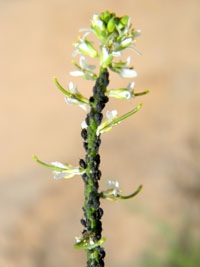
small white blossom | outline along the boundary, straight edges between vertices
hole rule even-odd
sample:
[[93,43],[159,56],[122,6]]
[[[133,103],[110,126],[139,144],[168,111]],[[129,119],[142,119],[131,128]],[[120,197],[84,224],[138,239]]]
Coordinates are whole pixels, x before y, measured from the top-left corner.
[[96,79],[96,74],[92,71],[97,67],[94,65],[89,65],[88,62],[84,56],[80,56],[79,63],[81,65],[79,65],[75,62],[74,61],[74,65],[79,69],[75,71],[71,71],[70,74],[70,75],[75,76],[83,76],[81,77],[85,78],[89,80],[93,80]]
[[88,65],[88,61],[87,60],[84,56],[80,56],[80,61],[79,61],[81,68],[86,70],[90,71],[96,68],[96,66],[94,65]]
[[112,190],[112,194],[116,197],[119,192],[119,182],[117,181],[111,180],[107,180],[107,188],[108,190]]
[[75,94],[79,93],[78,89],[77,88],[77,83],[74,87],[73,82],[70,82],[68,86],[68,91],[73,94]]
[[77,167],[73,167],[73,166],[69,164],[65,164],[58,162],[52,162],[51,165],[62,169],[60,170],[54,170],[53,173],[55,179],[60,179],[65,178],[63,179],[68,179],[76,175],[82,175],[85,171],[84,169]]
[[107,90],[107,94],[111,97],[114,97],[120,99],[125,99],[129,100],[134,96],[133,91],[134,85],[135,83],[133,82],[131,83],[129,83],[126,88],[116,89]]
[[118,43],[115,43],[114,45],[114,49],[115,51],[119,51],[131,46],[133,44],[134,40],[134,39],[130,37],[128,38],[127,38]]
[[87,112],[88,110],[88,105],[84,103],[79,101],[79,100],[72,98],[66,97],[64,98],[67,104],[72,105],[76,105],[80,106],[83,110]]
[[108,53],[107,49],[104,47],[103,47],[101,51],[100,60],[100,65],[104,68],[106,68],[111,62],[113,58],[113,55]]
[[97,136],[101,135],[99,134],[105,132],[110,131],[115,124],[112,124],[112,120],[113,122],[115,118],[116,119],[118,113],[117,110],[112,110],[114,111],[108,111],[106,112],[106,116],[108,120],[102,123],[98,126],[96,134],[97,134]]
[[92,21],[92,24],[93,28],[98,30],[99,31],[104,31],[105,29],[105,27],[102,20],[100,18],[98,14],[94,14],[91,23]]
[[73,56],[75,56],[79,53],[82,53],[91,57],[97,57],[98,55],[98,54],[97,50],[93,47],[92,43],[87,40],[86,41],[86,37],[90,34],[90,32],[86,32],[82,38],[79,38],[79,41],[78,41],[73,45],[78,49],[73,52]]
[[101,192],[101,196],[105,199],[113,201],[117,201],[118,199],[118,194],[120,193],[119,186],[119,182],[117,181],[111,180],[107,180],[107,188],[106,190]]
[[117,110],[113,110],[111,111],[107,111],[106,114],[107,117],[109,122],[113,122],[111,121],[114,120],[117,116],[118,113]]
[[65,99],[66,103],[72,105],[77,105],[81,107],[81,108],[87,112],[88,110],[88,103],[87,99],[83,97],[80,93],[77,88],[77,85],[74,86],[72,82],[70,82],[68,86],[68,88],[69,96],[66,96]]

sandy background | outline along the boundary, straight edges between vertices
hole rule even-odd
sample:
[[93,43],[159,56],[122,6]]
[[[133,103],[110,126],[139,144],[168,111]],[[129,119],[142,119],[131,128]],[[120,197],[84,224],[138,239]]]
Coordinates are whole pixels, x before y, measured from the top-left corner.
[[[84,153],[80,136],[80,125],[86,114],[77,107],[72,107],[65,104],[62,94],[56,88],[51,77],[56,76],[63,85],[67,86],[70,80],[78,82],[78,87],[85,95],[89,96],[93,83],[70,77],[69,72],[75,68],[71,64],[73,48],[72,43],[76,40],[79,28],[88,27],[92,14],[108,9],[120,15],[128,14],[132,19],[135,28],[142,29],[142,34],[137,43],[137,49],[143,53],[142,57],[132,54],[132,61],[139,75],[135,80],[137,91],[151,89],[151,94],[129,102],[111,100],[107,109],[118,109],[119,114],[123,114],[135,107],[137,103],[142,102],[144,107],[133,117],[128,119],[108,133],[103,135],[101,150],[102,159],[101,168],[104,174],[101,183],[103,189],[106,178],[115,179],[119,181],[125,195],[135,190],[140,183],[145,187],[138,197],[128,201],[115,203],[101,202],[105,212],[103,219],[104,234],[107,238],[105,245],[107,251],[106,266],[114,267],[138,267],[138,261],[149,248],[161,253],[165,252],[167,238],[172,228],[173,235],[178,237],[181,230],[187,222],[196,230],[195,235],[200,235],[198,227],[200,219],[200,125],[199,120],[200,104],[200,77],[199,73],[200,61],[199,51],[200,43],[200,1],[172,0],[168,1],[150,0],[103,0],[99,1],[37,0],[0,0],[0,140],[1,144],[0,197],[0,267],[48,267],[85,266],[85,253],[74,249],[74,236],[79,235],[82,229],[79,221],[82,217],[83,185],[80,176],[68,181],[54,181],[50,171],[42,168],[33,162],[32,155],[36,154],[39,158],[47,162],[55,161],[66,162],[76,165]],[[110,88],[127,85],[127,81],[120,79],[112,73]]]

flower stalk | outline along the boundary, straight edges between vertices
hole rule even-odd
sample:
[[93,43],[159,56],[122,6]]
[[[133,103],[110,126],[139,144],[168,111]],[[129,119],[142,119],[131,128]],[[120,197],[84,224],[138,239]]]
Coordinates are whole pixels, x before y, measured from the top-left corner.
[[[101,267],[105,266],[104,259],[105,255],[105,251],[102,245],[106,240],[102,235],[102,224],[101,219],[103,215],[103,210],[100,206],[100,199],[115,201],[129,199],[134,197],[143,189],[141,184],[134,193],[127,195],[122,195],[120,190],[118,181],[108,180],[107,189],[101,192],[98,191],[100,181],[102,174],[99,168],[101,160],[99,150],[101,143],[101,134],[110,131],[116,125],[133,115],[141,109],[142,104],[139,104],[129,112],[119,117],[117,110],[106,111],[107,120],[103,121],[103,111],[110,97],[113,97],[122,100],[130,100],[137,96],[145,95],[150,92],[148,90],[137,93],[134,89],[135,81],[130,82],[126,87],[117,89],[108,89],[109,81],[109,69],[123,78],[134,78],[138,75],[133,66],[130,66],[130,56],[125,62],[121,59],[116,61],[114,57],[120,57],[125,49],[130,49],[140,54],[135,48],[135,38],[140,35],[140,31],[133,28],[129,16],[118,17],[113,13],[106,11],[99,15],[94,13],[89,29],[82,29],[81,31],[87,31],[82,38],[80,36],[74,44],[76,49],[73,53],[73,58],[80,54],[79,64],[73,59],[73,65],[78,69],[69,73],[74,77],[79,76],[87,80],[96,81],[93,89],[93,93],[89,99],[85,97],[78,91],[77,86],[70,82],[66,90],[54,77],[54,81],[59,90],[64,94],[66,103],[72,105],[81,107],[87,114],[85,119],[82,124],[81,136],[84,140],[83,144],[86,154],[84,159],[80,159],[78,168],[68,164],[64,164],[56,161],[49,164],[42,162],[34,155],[34,160],[41,165],[52,170],[55,179],[68,179],[81,174],[84,184],[84,193],[83,218],[80,220],[83,227],[82,235],[76,238],[75,248],[86,250],[87,254],[87,267]],[[95,58],[99,60],[99,75],[93,72],[96,66],[88,64],[86,57]],[[89,33],[94,33],[101,43],[97,49],[88,39]]]

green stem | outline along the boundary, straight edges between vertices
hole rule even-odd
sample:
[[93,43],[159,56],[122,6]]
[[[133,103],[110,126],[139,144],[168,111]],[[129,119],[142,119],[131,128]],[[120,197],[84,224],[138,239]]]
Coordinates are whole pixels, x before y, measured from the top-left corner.
[[83,207],[85,219],[82,219],[83,225],[85,224],[85,228],[83,232],[83,236],[81,240],[79,248],[83,248],[87,250],[87,266],[104,266],[103,259],[105,255],[104,249],[100,246],[106,239],[101,237],[102,227],[101,219],[103,211],[100,207],[100,196],[98,190],[99,184],[98,180],[100,179],[101,175],[99,168],[100,160],[100,156],[98,152],[100,144],[100,137],[96,135],[97,129],[101,122],[103,118],[103,114],[101,112],[105,106],[105,104],[109,99],[105,96],[106,88],[108,81],[108,74],[107,70],[101,69],[99,78],[96,81],[96,83],[93,89],[93,95],[90,99],[91,107],[90,113],[88,113],[86,118],[87,128],[87,138],[85,143],[85,147],[87,152],[85,160],[86,165],[86,171],[83,178],[85,185],[84,193],[85,197],[84,207]]

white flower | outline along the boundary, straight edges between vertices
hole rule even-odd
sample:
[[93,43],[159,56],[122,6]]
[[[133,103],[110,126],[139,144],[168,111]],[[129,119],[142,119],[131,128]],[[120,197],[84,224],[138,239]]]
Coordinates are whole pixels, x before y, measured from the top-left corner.
[[80,106],[83,110],[87,112],[88,110],[88,105],[79,101],[80,100],[78,100],[74,98],[66,97],[64,98],[67,104],[72,105],[76,105]]
[[133,82],[131,83],[129,83],[126,88],[116,89],[107,90],[107,94],[111,97],[114,97],[120,99],[128,99],[128,100],[130,99],[134,96],[133,91],[134,85],[135,83]]
[[75,94],[79,93],[78,89],[77,88],[77,83],[74,87],[73,82],[70,82],[68,86],[68,91],[73,94]]
[[107,117],[109,122],[113,122],[111,121],[114,120],[117,116],[118,113],[117,110],[113,110],[111,111],[107,111],[106,114]]
[[93,47],[92,43],[87,40],[86,41],[86,37],[90,34],[90,32],[86,32],[82,38],[79,38],[79,41],[78,41],[73,45],[78,49],[73,52],[73,56],[75,56],[79,53],[82,53],[91,57],[95,57],[94,58],[98,56],[98,54],[97,50]]
[[106,29],[104,24],[102,20],[100,18],[98,14],[94,14],[91,23],[92,21],[92,27],[96,33],[97,35],[97,36],[101,37],[99,36],[101,32],[105,32],[105,28]]
[[111,194],[116,197],[119,192],[119,182],[117,181],[111,180],[107,180],[107,189],[112,192]]
[[101,192],[101,197],[105,199],[113,201],[117,201],[118,200],[118,196],[120,192],[119,187],[119,182],[117,181],[111,180],[107,180],[107,188],[106,190]]
[[80,62],[79,60],[81,68],[86,70],[90,71],[96,68],[96,66],[94,65],[88,65],[88,61],[87,60],[84,56],[80,56]]
[[55,179],[60,179],[65,178],[63,179],[68,179],[76,175],[82,175],[85,171],[84,169],[77,167],[73,167],[73,166],[69,164],[65,164],[58,162],[52,162],[51,165],[56,167],[61,169],[59,170],[54,170],[53,173]]
[[75,71],[71,71],[70,74],[73,76],[81,76],[89,80],[93,80],[96,79],[96,74],[91,70],[93,70],[97,67],[94,65],[88,65],[88,62],[84,56],[80,56],[79,63],[81,65],[78,65],[74,60],[73,64],[79,69]]
[[115,51],[119,51],[124,49],[132,45],[134,41],[134,39],[130,37],[128,38],[126,38],[120,42],[114,44],[114,49]]
[[65,99],[66,103],[72,105],[78,105],[84,110],[87,112],[88,110],[88,100],[80,94],[80,93],[77,88],[77,85],[74,86],[72,82],[70,82],[68,86],[68,88],[69,96],[66,96]]
[[108,53],[107,49],[104,47],[103,47],[101,51],[100,60],[100,65],[104,68],[106,68],[111,62],[113,58],[113,55]]
[[137,72],[131,67],[129,67],[131,59],[130,55],[125,62],[120,61],[118,62],[112,62],[109,67],[110,67],[111,70],[119,74],[121,77],[126,78],[133,78],[137,76]]
[[96,132],[97,136],[101,135],[99,134],[105,132],[106,132],[111,130],[112,128],[116,123],[112,123],[114,124],[111,123],[116,119],[118,113],[117,110],[112,110],[114,111],[108,111],[106,112],[106,116],[108,120],[104,122],[99,125]]

